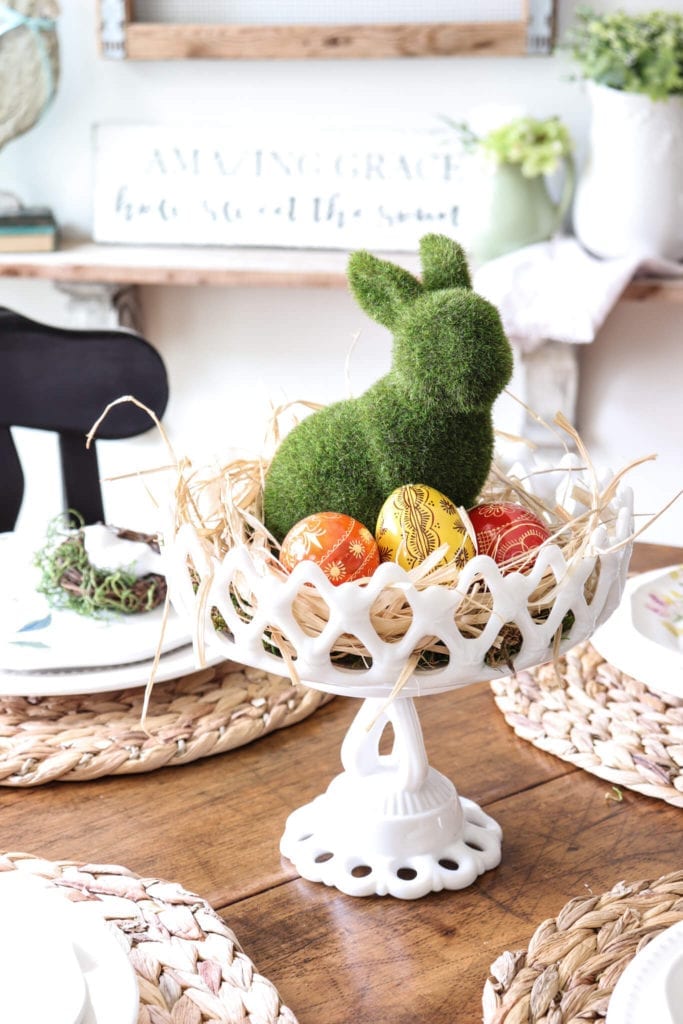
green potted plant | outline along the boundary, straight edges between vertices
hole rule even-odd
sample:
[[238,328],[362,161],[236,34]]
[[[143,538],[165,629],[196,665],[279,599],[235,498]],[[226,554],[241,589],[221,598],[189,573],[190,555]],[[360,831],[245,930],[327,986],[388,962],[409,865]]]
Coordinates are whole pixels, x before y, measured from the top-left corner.
[[[541,119],[526,116],[515,118],[482,135],[475,134],[467,123],[448,121],[458,134],[463,150],[473,157],[466,177],[459,219],[459,236],[475,262],[484,262],[524,246],[550,239],[561,227],[573,193],[574,176],[571,138],[567,129],[557,116]],[[546,178],[563,166],[566,172],[560,201],[555,202],[548,192]]]
[[574,207],[574,230],[587,249],[604,258],[630,255],[666,257],[677,260],[683,257],[683,211],[680,200],[680,183],[683,176],[683,13],[657,10],[635,14],[618,11],[602,14],[581,6],[566,41],[581,79],[585,81],[591,109],[588,157],[577,188]]
[[658,10],[638,14],[630,14],[620,11],[604,14],[595,13],[590,7],[581,6],[577,11],[575,23],[569,34],[568,42],[582,78],[621,91],[646,95],[653,101],[663,100],[672,95],[683,95],[683,14]]

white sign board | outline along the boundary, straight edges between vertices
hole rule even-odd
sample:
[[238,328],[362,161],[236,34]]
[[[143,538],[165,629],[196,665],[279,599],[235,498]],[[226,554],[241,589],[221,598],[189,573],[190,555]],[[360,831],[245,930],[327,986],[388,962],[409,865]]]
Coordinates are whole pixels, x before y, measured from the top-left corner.
[[225,125],[99,125],[95,130],[94,239],[99,242],[340,248],[364,247],[403,251],[415,251],[421,236],[432,230],[454,235],[457,227],[460,184],[460,155],[445,134],[322,130],[288,126],[254,128]]

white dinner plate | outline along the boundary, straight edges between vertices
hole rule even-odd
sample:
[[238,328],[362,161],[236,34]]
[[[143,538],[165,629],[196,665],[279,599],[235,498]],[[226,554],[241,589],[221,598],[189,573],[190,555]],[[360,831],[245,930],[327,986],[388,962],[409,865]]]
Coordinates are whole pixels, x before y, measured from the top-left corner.
[[591,641],[598,653],[619,670],[646,684],[652,691],[683,698],[683,566],[677,565],[636,576],[628,580],[620,604],[613,614],[595,633]]
[[[161,635],[163,608],[130,615],[107,613],[97,617],[85,616],[69,609],[51,609],[44,595],[36,591],[40,573],[32,564],[33,554],[26,541],[10,534],[0,536],[0,670],[37,673],[55,670],[106,667],[138,662],[154,657]],[[191,640],[191,626],[171,609],[164,633],[162,651],[167,652],[188,644]]]
[[[99,693],[145,686],[149,679],[154,659],[147,659],[140,662],[107,667],[33,672],[0,671],[0,696],[20,696],[29,697],[62,696]],[[192,646],[188,645],[162,655],[155,677],[156,683],[189,674],[199,669]],[[224,655],[207,652],[206,665],[212,666],[226,659]]]
[[71,902],[61,889],[40,878],[18,871],[0,872],[0,915],[2,922],[0,970],[0,1020],[39,1024],[133,1024],[138,1020],[139,992],[135,972],[115,926],[106,922],[97,903],[85,901]]
[[610,999],[605,1024],[683,1024],[683,922],[679,922],[663,931],[649,942],[626,967],[619,980]]

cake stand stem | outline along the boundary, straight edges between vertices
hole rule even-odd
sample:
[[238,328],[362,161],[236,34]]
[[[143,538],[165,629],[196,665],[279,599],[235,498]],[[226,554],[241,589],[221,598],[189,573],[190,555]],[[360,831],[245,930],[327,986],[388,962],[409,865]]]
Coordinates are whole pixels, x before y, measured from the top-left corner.
[[[346,772],[357,777],[370,776],[380,770],[391,771],[394,784],[402,790],[416,791],[424,784],[429,768],[422,732],[414,701],[410,698],[396,699],[388,703],[385,699],[365,699],[347,732],[341,748],[341,761]],[[390,755],[379,755],[379,743],[388,723],[393,726],[394,742]]]
[[[390,894],[403,899],[414,899],[433,891],[461,889],[471,884],[480,873],[500,863],[502,834],[499,826],[472,801],[459,797],[454,786],[446,777],[429,766],[416,706],[409,696],[390,700],[366,698],[354,719],[340,749],[344,771],[332,780],[326,792],[289,815],[280,848],[304,878],[333,886],[350,895]],[[389,754],[379,754],[381,736],[390,723],[395,736]]]

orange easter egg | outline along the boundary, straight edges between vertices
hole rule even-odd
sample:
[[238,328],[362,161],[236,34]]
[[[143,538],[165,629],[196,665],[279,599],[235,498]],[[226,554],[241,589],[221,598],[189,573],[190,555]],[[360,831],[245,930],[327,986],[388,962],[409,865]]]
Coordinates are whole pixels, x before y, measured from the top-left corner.
[[283,540],[279,560],[289,572],[301,561],[312,561],[318,564],[330,581],[335,585],[370,576],[379,565],[379,550],[373,534],[362,524],[350,516],[335,512],[322,512],[308,516],[294,525]]
[[467,512],[476,535],[479,554],[491,556],[498,565],[504,567],[504,572],[527,572],[532,568],[536,557],[534,551],[551,536],[544,523],[533,513],[524,507],[510,502],[492,502],[478,505]]

